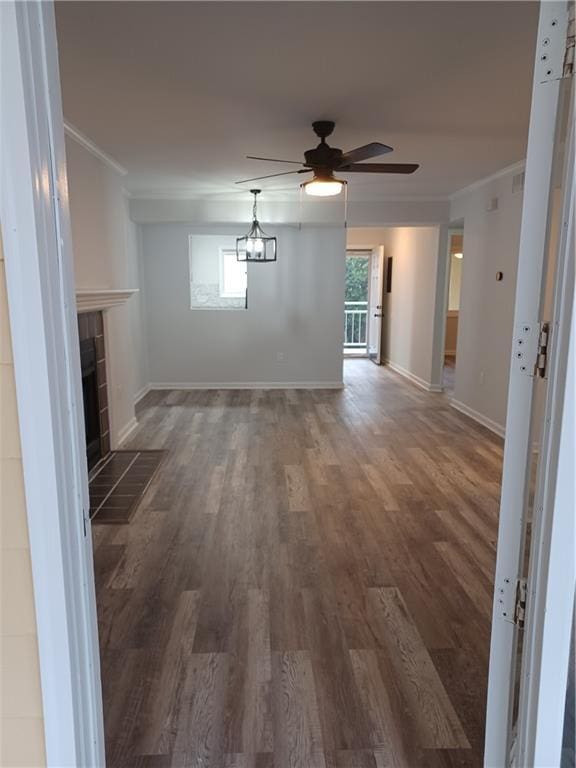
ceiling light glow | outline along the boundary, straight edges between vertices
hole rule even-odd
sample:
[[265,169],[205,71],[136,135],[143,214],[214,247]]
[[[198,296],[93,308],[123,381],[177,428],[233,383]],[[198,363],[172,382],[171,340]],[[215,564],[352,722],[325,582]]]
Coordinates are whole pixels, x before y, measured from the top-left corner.
[[343,182],[335,179],[326,180],[320,179],[313,179],[313,180],[304,184],[305,193],[312,196],[323,197],[336,196],[342,191],[344,184]]

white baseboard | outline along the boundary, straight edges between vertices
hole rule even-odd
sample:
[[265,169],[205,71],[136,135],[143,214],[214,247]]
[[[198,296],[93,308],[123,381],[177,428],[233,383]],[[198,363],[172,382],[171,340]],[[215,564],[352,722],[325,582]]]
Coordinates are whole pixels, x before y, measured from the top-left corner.
[[392,370],[406,378],[419,387],[429,392],[442,392],[443,390],[441,386],[434,385],[421,378],[399,365],[388,360],[386,360],[384,364]]
[[343,389],[343,382],[325,381],[326,382],[318,381],[314,382],[306,381],[300,382],[177,382],[173,383],[161,382],[153,382],[148,387],[148,391],[155,390],[213,390],[217,389],[226,390],[240,389],[253,390],[280,389]]
[[134,416],[123,428],[119,430],[117,440],[118,446],[120,446],[127,441],[139,424],[137,420]]
[[499,437],[504,438],[505,434],[505,427],[492,420],[458,400],[450,399],[450,405],[455,409],[464,414],[485,427],[499,436]]
[[150,385],[147,385],[143,387],[134,395],[134,405],[137,405],[140,400],[149,392],[151,388]]

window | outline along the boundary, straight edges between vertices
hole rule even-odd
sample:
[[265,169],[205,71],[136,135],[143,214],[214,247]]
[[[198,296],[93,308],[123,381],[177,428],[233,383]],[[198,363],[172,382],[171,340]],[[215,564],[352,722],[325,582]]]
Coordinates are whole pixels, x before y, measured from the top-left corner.
[[194,235],[189,236],[190,309],[195,310],[246,310],[247,284],[246,263],[238,262],[236,256],[236,235]]
[[236,254],[236,250],[220,248],[219,276],[220,294],[220,298],[245,298],[247,287],[247,271],[245,262],[238,262]]

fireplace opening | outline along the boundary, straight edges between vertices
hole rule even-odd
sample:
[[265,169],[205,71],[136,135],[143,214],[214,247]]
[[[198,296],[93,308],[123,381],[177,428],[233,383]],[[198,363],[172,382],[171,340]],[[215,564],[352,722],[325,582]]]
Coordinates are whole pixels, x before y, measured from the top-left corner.
[[98,394],[97,360],[96,353],[96,345],[93,337],[80,342],[80,347],[82,382],[87,461],[89,470],[95,465],[102,456],[101,448],[100,417],[100,410]]
[[110,453],[110,441],[107,384],[103,320],[101,311],[78,314],[78,325],[80,348],[85,436],[88,470],[90,470]]

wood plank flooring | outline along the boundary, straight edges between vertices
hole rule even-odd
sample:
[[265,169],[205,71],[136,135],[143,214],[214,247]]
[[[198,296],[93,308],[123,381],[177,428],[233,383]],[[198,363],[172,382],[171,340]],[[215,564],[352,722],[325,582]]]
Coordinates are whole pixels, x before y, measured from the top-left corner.
[[130,524],[93,527],[108,768],[364,768],[481,766],[492,589],[502,453],[501,440],[450,408],[445,397],[422,391],[390,371],[363,359],[346,361],[346,387],[342,391],[304,390],[151,392],[139,410],[140,427],[127,448],[164,449],[167,455]]

